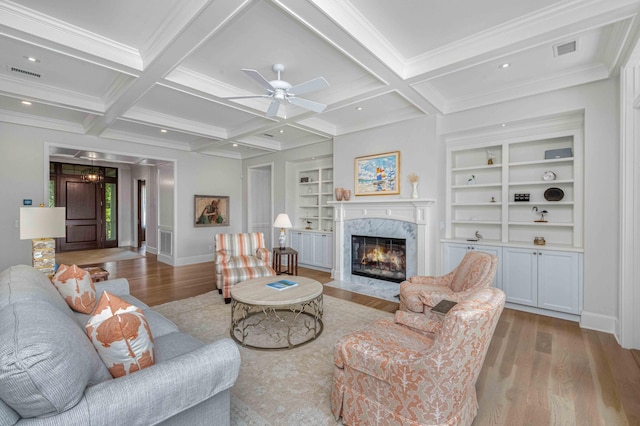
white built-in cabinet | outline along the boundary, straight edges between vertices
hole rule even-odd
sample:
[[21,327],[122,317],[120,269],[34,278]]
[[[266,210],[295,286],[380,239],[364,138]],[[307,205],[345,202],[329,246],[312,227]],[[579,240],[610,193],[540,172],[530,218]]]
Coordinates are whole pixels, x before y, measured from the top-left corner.
[[[583,117],[581,113],[572,113],[521,124],[454,135],[446,138],[446,222],[443,249],[443,273],[453,269],[468,250],[479,250],[498,255],[500,263],[495,285],[505,291],[509,305],[513,307],[534,308],[535,312],[580,315],[582,303],[582,273],[584,184],[583,175]],[[545,245],[534,245],[534,237],[544,237]],[[523,193],[528,195],[528,201],[521,201]],[[546,211],[543,222],[541,215],[542,210]]]
[[573,252],[505,247],[503,251],[503,286],[509,302],[555,311],[579,315],[581,311],[582,290],[582,253]]
[[333,233],[329,232],[302,230],[291,230],[289,233],[289,243],[290,247],[298,251],[298,260],[301,265],[314,268],[327,269],[331,269],[333,262]]

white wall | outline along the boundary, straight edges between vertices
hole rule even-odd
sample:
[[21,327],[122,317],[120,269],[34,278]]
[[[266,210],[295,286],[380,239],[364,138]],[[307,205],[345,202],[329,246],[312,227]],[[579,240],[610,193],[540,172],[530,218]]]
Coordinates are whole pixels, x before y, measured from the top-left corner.
[[[584,296],[582,326],[614,333],[618,314],[619,273],[618,269],[620,216],[619,211],[619,147],[620,143],[619,126],[619,82],[617,78],[512,101],[496,105],[448,115],[439,119],[439,134],[443,134],[515,121],[571,111],[584,110],[585,123],[584,136],[585,170],[584,229]],[[440,178],[441,190],[444,194],[444,174]],[[442,148],[440,161],[444,164],[444,153]]]
[[[0,243],[0,270],[15,264],[31,264],[30,241],[19,241],[19,230],[15,226],[23,198],[32,198],[35,205],[45,201],[45,181],[48,177],[48,158],[45,159],[45,143],[113,153],[147,156],[176,161],[176,190],[177,194],[175,214],[176,234],[175,246],[178,257],[174,260],[175,264],[195,263],[213,259],[213,252],[207,248],[213,243],[213,235],[218,232],[238,232],[242,230],[243,205],[241,175],[242,161],[162,148],[89,136],[5,123],[0,123],[0,156],[3,160],[3,166],[0,171],[0,198],[7,207],[0,212],[0,232],[3,237]],[[227,195],[231,196],[231,226],[194,228],[194,194]],[[127,194],[127,199],[120,202],[131,203],[131,195]],[[127,227],[133,226],[129,217]],[[151,199],[151,208],[156,207]]]

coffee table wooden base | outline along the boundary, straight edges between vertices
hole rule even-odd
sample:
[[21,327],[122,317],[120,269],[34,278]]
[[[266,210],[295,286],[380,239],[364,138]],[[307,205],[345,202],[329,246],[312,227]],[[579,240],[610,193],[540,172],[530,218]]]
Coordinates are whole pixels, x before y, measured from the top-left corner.
[[278,350],[295,348],[315,340],[323,331],[322,313],[323,309],[323,296],[321,294],[314,299],[301,303],[293,304],[287,308],[247,304],[232,299],[231,314],[231,324],[230,335],[238,343],[249,348],[265,350]]

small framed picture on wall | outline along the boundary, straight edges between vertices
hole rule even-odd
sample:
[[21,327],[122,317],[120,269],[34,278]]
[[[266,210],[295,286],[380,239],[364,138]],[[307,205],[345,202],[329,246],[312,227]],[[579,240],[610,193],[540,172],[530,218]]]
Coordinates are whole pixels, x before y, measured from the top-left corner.
[[194,226],[196,227],[215,226],[229,226],[229,196],[194,195],[194,211],[195,219]]

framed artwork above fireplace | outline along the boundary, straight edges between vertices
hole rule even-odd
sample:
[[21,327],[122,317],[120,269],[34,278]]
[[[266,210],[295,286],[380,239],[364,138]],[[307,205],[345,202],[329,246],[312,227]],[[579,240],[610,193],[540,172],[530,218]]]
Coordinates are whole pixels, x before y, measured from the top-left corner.
[[357,196],[370,195],[391,195],[400,193],[399,181],[400,163],[400,151],[395,151],[381,154],[358,157],[355,160],[355,171],[354,194]]

